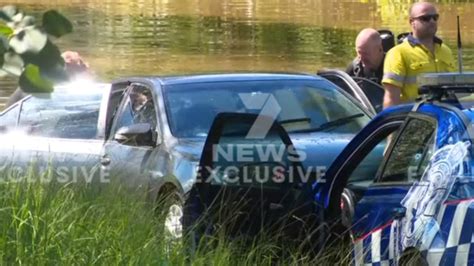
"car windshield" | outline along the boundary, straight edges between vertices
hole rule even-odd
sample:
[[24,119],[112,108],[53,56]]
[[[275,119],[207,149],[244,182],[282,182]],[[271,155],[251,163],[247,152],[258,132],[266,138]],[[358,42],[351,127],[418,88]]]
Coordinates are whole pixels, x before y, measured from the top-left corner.
[[225,112],[252,113],[263,114],[275,117],[289,133],[321,131],[343,133],[357,133],[370,119],[362,109],[343,94],[332,84],[324,80],[290,79],[292,80],[267,80],[211,82],[166,85],[164,89],[164,95],[168,118],[173,135],[180,138],[195,137],[206,137],[213,120],[218,113]]
[[28,135],[46,137],[66,138],[73,139],[91,139],[96,137],[98,118],[103,92],[100,86],[93,89],[89,89],[81,91],[61,90],[61,89],[50,94],[38,94],[31,97],[0,115],[0,120],[5,120],[13,114],[19,114],[18,123],[13,123],[9,125],[3,125],[8,130],[17,125],[17,129],[23,131]]

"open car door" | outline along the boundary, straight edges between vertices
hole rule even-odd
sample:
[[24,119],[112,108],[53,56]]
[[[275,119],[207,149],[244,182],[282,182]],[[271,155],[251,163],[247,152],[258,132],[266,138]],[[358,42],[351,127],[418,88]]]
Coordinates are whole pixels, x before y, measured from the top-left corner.
[[384,89],[378,84],[369,79],[357,77],[351,77],[346,73],[340,70],[328,69],[318,71],[318,75],[327,79],[335,84],[341,88],[359,101],[366,108],[373,113],[377,113],[383,110],[383,103]]
[[269,117],[253,114],[231,113],[219,113],[214,121],[205,144],[199,167],[200,173],[197,179],[196,187],[203,209],[207,213],[206,222],[213,228],[224,228],[226,234],[233,237],[238,235],[255,236],[260,233],[270,236],[278,235],[292,240],[303,239],[309,240],[308,236],[314,231],[318,210],[311,195],[311,180],[301,180],[304,173],[297,151],[293,147],[292,142],[283,127]]

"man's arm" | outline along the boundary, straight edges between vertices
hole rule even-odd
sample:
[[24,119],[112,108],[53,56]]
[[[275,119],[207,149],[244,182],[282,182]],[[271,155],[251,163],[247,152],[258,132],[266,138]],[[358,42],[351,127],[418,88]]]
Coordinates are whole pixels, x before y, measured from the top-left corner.
[[392,84],[384,83],[384,91],[385,89],[383,104],[383,108],[385,109],[391,106],[395,105],[400,104],[401,100],[400,101],[401,88]]

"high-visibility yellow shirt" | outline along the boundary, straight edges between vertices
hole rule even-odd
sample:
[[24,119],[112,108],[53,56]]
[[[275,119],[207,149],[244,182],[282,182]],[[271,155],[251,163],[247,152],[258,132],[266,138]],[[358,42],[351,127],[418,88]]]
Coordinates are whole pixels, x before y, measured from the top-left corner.
[[401,102],[414,101],[418,96],[418,86],[416,83],[416,76],[422,73],[445,72],[451,72],[455,70],[455,63],[450,48],[445,45],[440,39],[435,37],[434,54],[430,51],[410,34],[402,43],[389,50],[385,58],[384,65],[384,75],[382,81],[385,84],[391,84],[401,88]]

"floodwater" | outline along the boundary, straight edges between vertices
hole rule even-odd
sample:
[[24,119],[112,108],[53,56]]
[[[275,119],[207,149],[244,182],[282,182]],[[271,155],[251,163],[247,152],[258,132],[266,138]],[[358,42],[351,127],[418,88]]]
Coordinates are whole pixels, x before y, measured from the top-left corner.
[[[162,75],[183,73],[237,71],[269,71],[314,72],[322,68],[343,68],[354,56],[354,39],[358,31],[366,26],[381,29],[389,29],[398,34],[409,30],[407,10],[413,1],[365,0],[165,0],[15,0],[6,1],[0,0],[0,6],[11,4],[18,6],[26,13],[38,16],[47,9],[57,9],[72,21],[75,28],[74,32],[56,41],[62,50],[70,49],[80,52],[100,79],[109,80],[122,76],[141,75]],[[436,1],[440,12],[439,35],[453,50],[453,55],[457,56],[456,47],[456,16],[460,14],[463,43],[463,57],[466,70],[474,70],[474,28],[468,25],[474,25],[474,2],[449,1]],[[0,95],[9,95],[11,88],[3,87],[0,91]]]

